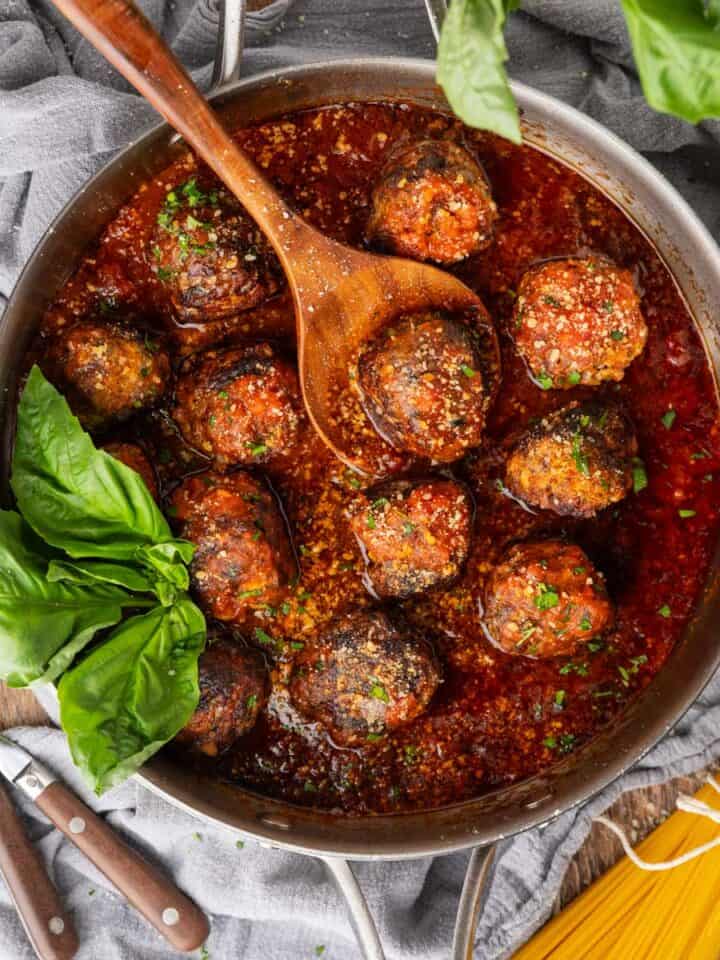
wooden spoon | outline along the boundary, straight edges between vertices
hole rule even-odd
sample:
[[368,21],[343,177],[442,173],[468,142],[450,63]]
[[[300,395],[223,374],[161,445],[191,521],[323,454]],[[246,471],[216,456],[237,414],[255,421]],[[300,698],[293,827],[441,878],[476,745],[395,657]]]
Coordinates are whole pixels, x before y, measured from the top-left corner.
[[217,116],[193,84],[192,80],[142,14],[127,0],[54,0],[55,5],[186,140],[240,201],[268,237],[284,268],[293,296],[296,317],[299,371],[304,400],[312,423],[326,444],[350,467],[372,476],[383,476],[398,463],[397,453],[376,435],[350,385],[349,365],[356,360],[359,346],[389,320],[402,313],[437,307],[453,311],[474,310],[487,324],[487,315],[477,295],[450,274],[417,262],[358,251],[330,239],[302,220],[284,201],[223,128]]

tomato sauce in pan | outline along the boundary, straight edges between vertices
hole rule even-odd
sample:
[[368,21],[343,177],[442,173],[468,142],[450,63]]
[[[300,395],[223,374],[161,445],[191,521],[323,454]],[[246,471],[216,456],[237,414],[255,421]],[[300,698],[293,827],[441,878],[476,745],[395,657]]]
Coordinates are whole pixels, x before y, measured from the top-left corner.
[[[404,615],[431,637],[443,663],[444,680],[426,712],[407,726],[358,748],[340,749],[318,725],[303,722],[285,696],[282,682],[293,656],[337,612],[375,604],[364,585],[362,558],[344,514],[361,482],[337,461],[305,423],[293,455],[270,463],[264,471],[283,504],[297,554],[299,576],[282,606],[253,614],[240,633],[264,651],[273,670],[274,692],[255,729],[219,759],[206,763],[217,775],[273,797],[352,814],[424,809],[470,798],[488,789],[528,777],[580,747],[613,718],[661,668],[691,614],[707,576],[720,521],[720,434],[715,384],[699,335],[671,276],[648,241],[610,200],[577,174],[531,147],[517,147],[484,133],[468,130],[451,118],[407,105],[372,104],[331,107],[297,113],[238,133],[238,139],[301,214],[329,236],[360,246],[368,217],[370,190],[393,143],[453,129],[483,161],[499,211],[494,241],[487,250],[456,268],[462,279],[479,292],[499,331],[502,351],[502,379],[482,448],[442,472],[466,481],[475,499],[474,536],[464,574],[455,584],[400,602]],[[596,389],[541,390],[531,380],[508,335],[517,284],[526,268],[546,258],[602,253],[633,272],[650,332],[646,347],[619,383]],[[232,319],[181,325],[170,318],[147,247],[167,189],[192,175],[197,162],[187,155],[139,190],[110,224],[49,311],[31,357],[42,356],[44,339],[78,317],[99,311],[146,326],[169,341],[175,362],[196,350],[257,337],[277,338],[291,353],[294,343],[292,306],[286,293]],[[502,492],[502,461],[509,442],[538,417],[571,401],[595,395],[619,399],[635,423],[648,486],[592,519],[579,521],[525,509]],[[481,627],[483,584],[505,546],[516,540],[551,532],[576,541],[604,573],[617,608],[617,623],[610,635],[588,642],[575,657],[541,660],[505,654],[490,643]],[[137,417],[99,440],[141,440],[156,467],[164,504],[183,476],[207,468],[207,462],[183,444],[164,409]]]

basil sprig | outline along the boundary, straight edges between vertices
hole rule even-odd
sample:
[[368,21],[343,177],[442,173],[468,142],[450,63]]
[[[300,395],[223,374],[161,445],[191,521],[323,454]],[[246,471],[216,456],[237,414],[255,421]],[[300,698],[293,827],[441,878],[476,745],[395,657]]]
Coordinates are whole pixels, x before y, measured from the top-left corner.
[[[706,119],[720,117],[720,0],[619,0],[627,24],[638,72],[645,97],[654,109],[696,123]],[[438,52],[438,79],[454,112],[468,125],[497,133],[515,142],[520,142],[518,111],[508,83],[505,67],[508,56],[503,34],[507,14],[519,6],[518,0],[452,0],[442,28]]]
[[[0,510],[0,675],[13,687],[58,680],[61,720],[75,762],[98,793],[128,777],[187,723],[199,700],[197,660],[206,642],[205,619],[187,594],[193,545],[175,538],[140,475],[96,447],[57,391],[34,366],[20,398],[11,482],[20,513]],[[84,656],[83,651],[101,629],[116,627]],[[128,609],[136,614],[123,620]]]

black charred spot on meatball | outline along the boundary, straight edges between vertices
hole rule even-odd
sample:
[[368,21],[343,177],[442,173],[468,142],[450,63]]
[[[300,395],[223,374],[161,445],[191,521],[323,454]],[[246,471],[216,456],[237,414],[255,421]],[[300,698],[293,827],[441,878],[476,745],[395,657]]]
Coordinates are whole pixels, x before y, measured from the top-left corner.
[[254,610],[274,605],[284,596],[288,583],[298,572],[284,519],[274,495],[264,483],[241,471],[227,476],[209,473],[189,478],[173,494],[172,511],[180,525],[181,535],[197,546],[190,568],[192,587],[203,609],[218,620],[243,623]]
[[376,430],[398,449],[435,461],[448,462],[458,459],[470,448],[481,442],[487,410],[494,391],[492,359],[478,333],[461,320],[444,311],[430,311],[402,316],[363,347],[358,359],[357,376],[364,407]]
[[86,429],[99,431],[112,423],[122,421],[155,404],[167,390],[171,374],[170,361],[167,353],[157,340],[139,330],[112,323],[88,320],[78,323],[55,337],[41,365],[48,378],[62,390],[71,408]]
[[530,429],[516,446],[507,461],[505,483],[510,492],[527,503],[566,516],[589,517],[606,507],[623,499],[631,490],[633,482],[633,458],[637,455],[638,447],[634,429],[624,414],[616,405],[591,401],[565,407],[546,417]]
[[198,660],[200,695],[199,704],[189,722],[177,736],[176,741],[212,758],[220,755],[251,730],[267,700],[269,684],[268,674],[262,655],[236,640],[226,638],[213,641]]
[[104,445],[102,449],[113,457],[138,473],[145,483],[153,498],[157,499],[158,493],[157,481],[154,467],[143,449],[137,444],[126,442],[113,442]]
[[589,257],[552,260],[535,266],[524,274],[519,285],[513,316],[512,333],[518,350],[525,360],[535,381],[544,389],[567,389],[579,385],[597,385],[605,381],[621,381],[627,366],[643,351],[648,333],[631,273],[603,258]]
[[291,699],[298,710],[309,719],[320,722],[338,744],[369,744],[389,732],[410,722],[425,710],[441,680],[440,666],[429,643],[394,625],[385,613],[378,611],[356,611],[334,619],[314,643],[308,644],[294,662],[289,688]]
[[296,369],[270,343],[256,343],[237,348],[207,352],[187,362],[178,380],[173,416],[187,442],[215,460],[216,467],[224,469],[237,464],[257,464],[290,452],[297,440],[303,412]]
[[151,239],[149,260],[152,270],[166,293],[176,315],[183,321],[201,322],[221,319],[255,307],[279,290],[283,282],[281,267],[260,229],[244,211],[238,201],[223,188],[193,177],[168,189]]
[[434,479],[392,482],[358,495],[350,506],[350,524],[366,561],[368,577],[374,592],[380,596],[405,597],[452,581],[459,575],[468,553],[471,532],[472,506],[467,489],[454,480]]
[[382,251],[416,259],[448,264],[458,262],[487,247],[492,239],[497,213],[486,175],[477,160],[462,146],[449,140],[426,140],[397,150],[390,156],[373,191],[371,214],[367,230],[368,242]]
[[491,640],[506,653],[533,658],[547,658],[575,654],[579,647],[608,631],[614,624],[614,607],[607,594],[604,576],[593,565],[587,556],[578,546],[557,540],[520,543],[510,548],[492,573],[486,586],[484,622]]

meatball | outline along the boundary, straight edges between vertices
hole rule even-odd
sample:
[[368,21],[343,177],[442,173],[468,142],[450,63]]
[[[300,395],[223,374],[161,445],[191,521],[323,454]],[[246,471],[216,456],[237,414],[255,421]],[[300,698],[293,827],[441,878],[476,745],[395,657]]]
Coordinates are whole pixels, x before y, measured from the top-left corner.
[[447,313],[438,311],[404,315],[363,347],[358,360],[358,379],[365,409],[377,431],[395,447],[421,457],[443,462],[455,461],[469,448],[480,444],[490,394],[478,339],[470,328]]
[[337,743],[349,745],[372,741],[386,732],[409,723],[426,708],[441,680],[440,667],[430,645],[399,628],[382,611],[355,611],[334,619],[314,643],[307,644],[295,661],[289,683],[290,696],[297,709],[306,716],[323,724]]
[[491,242],[497,211],[485,173],[475,158],[463,146],[448,140],[426,140],[395,151],[389,158],[373,191],[371,214],[367,230],[368,241],[384,251],[420,260],[428,260],[446,264],[455,263],[485,248]]
[[529,430],[515,447],[506,464],[505,484],[511,493],[527,503],[566,516],[589,517],[626,496],[633,484],[633,459],[639,450],[633,427],[618,407],[592,401],[565,407],[546,417]]
[[380,596],[404,597],[453,580],[459,573],[468,554],[472,513],[470,497],[464,486],[451,480],[430,479],[415,481],[399,481],[386,484],[369,493],[359,495],[351,506],[351,526],[366,559],[369,579],[373,589]]
[[547,261],[527,271],[520,282],[513,317],[514,340],[533,376],[542,388],[570,388],[579,384],[596,385],[609,380],[621,380],[627,367],[643,350],[647,337],[647,330],[631,273],[599,257]]
[[49,377],[63,390],[72,409],[86,428],[92,430],[104,428],[114,421],[121,421],[155,403],[165,393],[170,377],[170,362],[167,353],[148,337],[137,330],[115,324],[90,321],[79,322],[54,340],[42,365]]
[[138,473],[145,483],[152,496],[157,499],[158,491],[154,467],[141,447],[137,444],[122,442],[115,442],[104,445],[103,450],[113,457]]
[[578,646],[606,632],[614,624],[614,609],[606,591],[604,576],[596,569],[578,546],[557,540],[526,542],[511,547],[494,570],[487,585],[485,599],[485,623],[490,639],[505,652],[533,658],[546,658],[574,654]]
[[212,643],[199,658],[199,675],[200,697],[198,706],[190,720],[175,739],[196,751],[214,757],[231,747],[235,741],[252,729],[259,713],[266,703],[268,690],[268,676],[263,658],[258,652],[228,639],[219,639]]
[[296,565],[286,526],[275,497],[264,484],[243,471],[227,476],[209,473],[187,479],[173,495],[173,513],[182,524],[181,534],[196,545],[196,550],[190,568],[193,587],[205,611],[219,620],[241,622],[255,609],[273,605],[281,598],[288,583],[296,573]]
[[269,343],[257,343],[227,350],[209,351],[187,365],[177,384],[174,418],[188,443],[213,458],[220,470],[236,464],[262,463],[274,456],[288,453],[296,442],[302,415],[302,404],[296,371],[292,365],[281,357]]
[[175,313],[180,320],[196,322],[221,319],[255,307],[277,291],[282,284],[282,270],[262,232],[244,211],[238,201],[224,189],[200,185],[197,176],[167,191],[151,241],[151,266],[165,290]]

